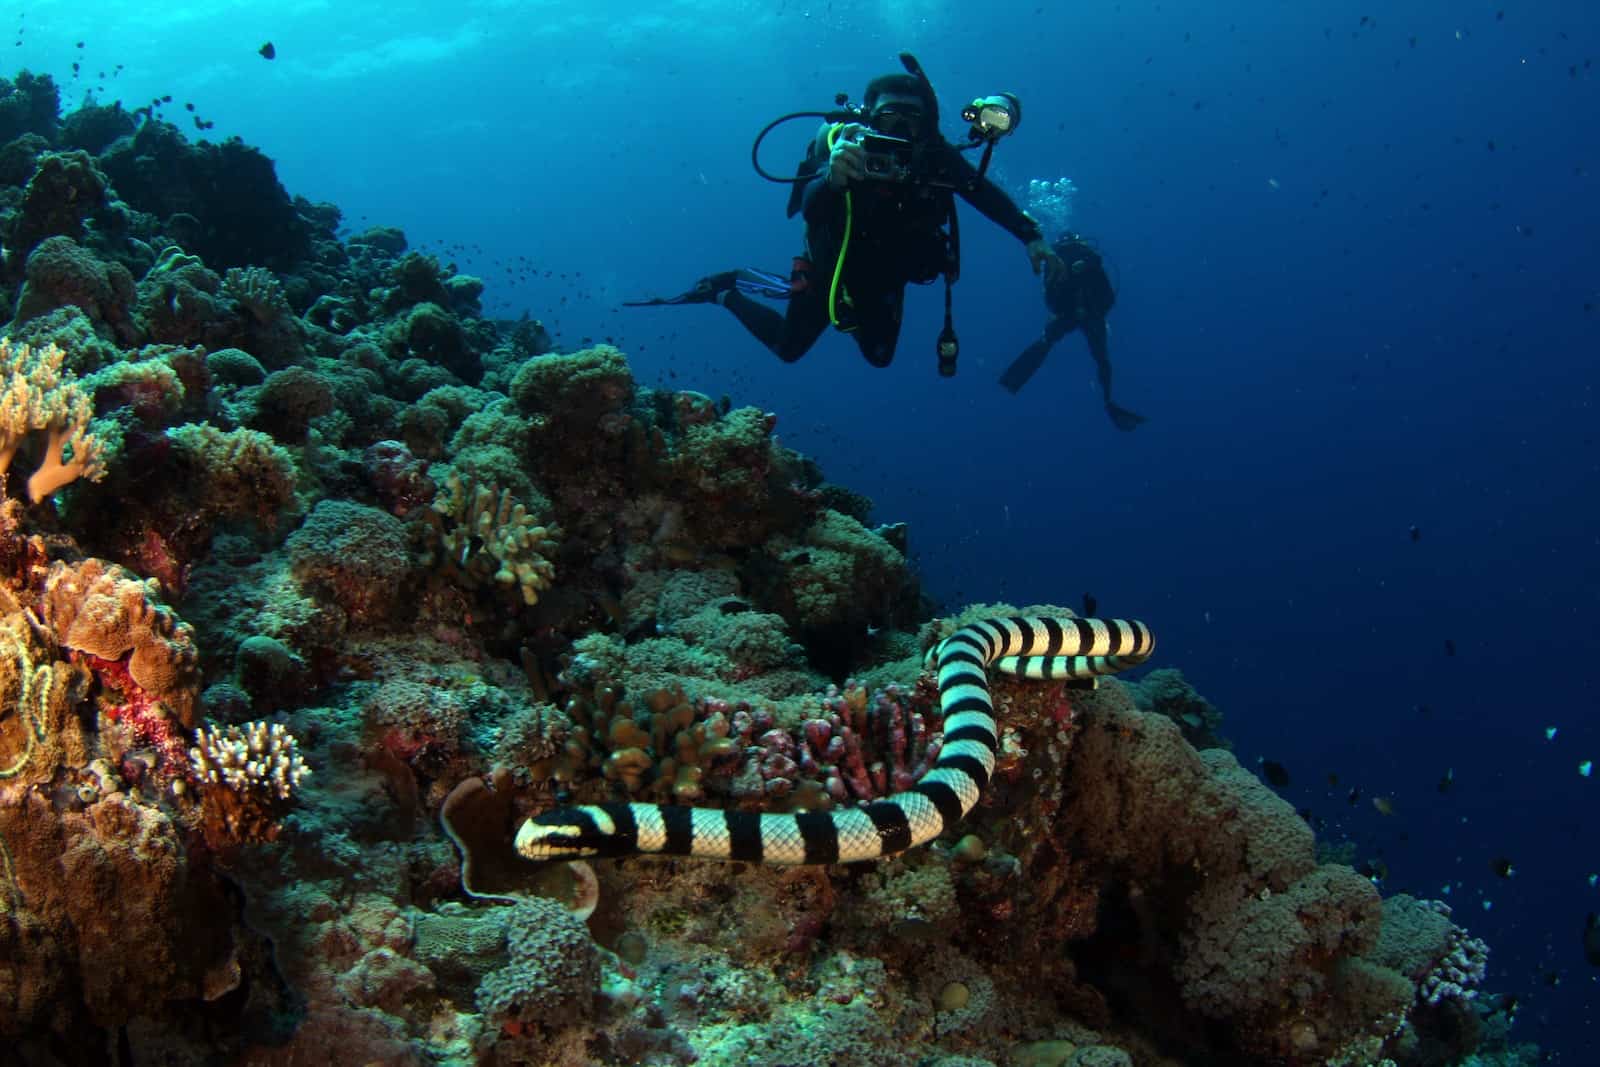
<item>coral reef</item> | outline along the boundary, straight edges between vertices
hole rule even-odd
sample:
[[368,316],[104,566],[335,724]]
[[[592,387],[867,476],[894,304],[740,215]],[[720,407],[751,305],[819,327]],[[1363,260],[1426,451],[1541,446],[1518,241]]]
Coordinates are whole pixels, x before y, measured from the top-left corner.
[[1064,610],[984,604],[937,619],[909,566],[906,528],[870,525],[871,505],[778,440],[772,413],[635,381],[625,353],[608,343],[559,352],[538,320],[485,320],[482,283],[381,226],[342,236],[338,209],[289,196],[266,155],[238,141],[191,143],[154,108],[88,105],[62,117],[52,80],[25,74],[0,82],[0,231],[6,235],[0,350],[0,471],[32,475],[0,503],[0,1040],[23,1061],[195,1063],[1053,1065],[1446,1063],[1479,1049],[1512,1054],[1482,990],[1486,948],[1435,905],[1380,893],[1350,868],[1317,862],[1312,829],[1219,746],[1220,714],[1172,669],[1090,691],[1038,680],[995,682],[1000,758],[976,808],[953,835],[879,864],[788,869],[657,857],[534,866],[512,850],[514,828],[530,815],[575,802],[642,800],[751,811],[832,811],[905,789],[942,751],[945,723],[921,654],[972,618]]

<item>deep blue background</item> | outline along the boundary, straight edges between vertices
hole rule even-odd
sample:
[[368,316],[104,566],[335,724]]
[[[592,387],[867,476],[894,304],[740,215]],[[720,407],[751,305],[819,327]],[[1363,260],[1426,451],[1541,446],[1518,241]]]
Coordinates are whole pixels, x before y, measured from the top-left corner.
[[[284,16],[250,5],[30,4],[16,62],[136,103],[165,91],[275,156],[290,191],[341,204],[352,227],[389,222],[488,281],[492,308],[544,318],[570,347],[609,334],[631,353],[638,376],[773,409],[784,441],[819,457],[832,478],[873,496],[881,521],[908,520],[926,584],[947,602],[1099,600],[1102,613],[1140,616],[1158,632],[1161,664],[1179,666],[1223,711],[1242,760],[1279,759],[1295,777],[1287,792],[1390,867],[1385,889],[1447,897],[1460,921],[1493,945],[1491,986],[1523,996],[1522,1032],[1572,1063],[1592,1062],[1597,973],[1580,954],[1583,915],[1598,909],[1600,779],[1579,776],[1579,761],[1600,757],[1594,678],[1600,525],[1594,413],[1599,306],[1600,5],[1453,2],[1012,3],[613,3],[348,4]],[[1011,188],[1068,174],[1080,187],[1075,225],[1101,241],[1121,283],[1111,337],[1120,401],[1151,421],[1122,435],[1101,414],[1082,340],[1068,337],[1020,398],[991,383],[1043,323],[1037,285],[1016,242],[966,213],[966,274],[956,293],[963,362],[954,382],[933,373],[939,290],[913,292],[898,362],[886,372],[868,369],[847,339],[827,336],[800,365],[781,366],[715,307],[626,312],[619,299],[682,289],[702,273],[747,262],[785,270],[800,233],[781,213],[785,193],[749,170],[749,139],[768,118],[859,90],[913,48],[941,90],[950,120],[965,98],[1007,88],[1026,101],[1023,127],[998,153],[998,173]],[[769,167],[791,166],[810,131],[802,122],[772,138]],[[1516,863],[1509,881],[1490,872],[1501,855]],[[254,54],[266,38],[279,48],[271,64]],[[1386,819],[1367,800],[1393,797]]]

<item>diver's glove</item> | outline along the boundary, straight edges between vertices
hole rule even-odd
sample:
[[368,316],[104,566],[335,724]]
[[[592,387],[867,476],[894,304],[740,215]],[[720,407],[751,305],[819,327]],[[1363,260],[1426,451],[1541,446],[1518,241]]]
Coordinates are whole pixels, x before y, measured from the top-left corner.
[[864,151],[856,139],[864,128],[858,124],[852,123],[841,127],[836,136],[829,156],[826,173],[829,186],[836,190],[843,190],[851,183],[864,177]]
[[1046,284],[1055,282],[1064,276],[1068,269],[1066,264],[1042,236],[1027,243],[1026,250],[1033,272],[1037,274],[1043,270]]

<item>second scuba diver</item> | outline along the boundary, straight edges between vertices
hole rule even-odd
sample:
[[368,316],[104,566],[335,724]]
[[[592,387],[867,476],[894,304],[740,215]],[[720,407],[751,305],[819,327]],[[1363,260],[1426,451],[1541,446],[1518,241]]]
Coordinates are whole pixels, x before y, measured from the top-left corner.
[[[1044,239],[1039,225],[939,133],[939,103],[930,83],[912,56],[901,56],[909,72],[883,75],[870,81],[857,116],[866,122],[830,122],[817,133],[794,181],[787,214],[805,218],[805,252],[795,259],[789,279],[752,270],[727,271],[705,277],[681,296],[638,302],[645,304],[717,303],[729,309],[748,331],[785,362],[801,359],[830,324],[853,335],[865,359],[878,368],[891,364],[899,337],[906,284],[946,279],[945,326],[938,345],[940,374],[953,374],[958,347],[951,321],[949,288],[959,273],[959,236],[954,201],[956,193],[1023,243],[1034,272],[1044,271],[1047,282],[1063,275],[1067,267]],[[1003,127],[990,134],[989,145],[1014,127],[1021,105],[1007,95],[997,116]],[[785,313],[755,299],[752,294],[789,300]],[[985,120],[974,117],[974,142]]]
[[1068,233],[1053,243],[1053,250],[1068,267],[1045,280],[1045,298],[1050,317],[1040,338],[1027,347],[1006,369],[999,382],[1015,395],[1043,363],[1053,345],[1076,328],[1082,330],[1096,367],[1106,412],[1118,429],[1130,432],[1145,420],[1142,416],[1113,404],[1111,396],[1112,371],[1109,357],[1107,315],[1115,301],[1115,294],[1099,253],[1078,234]]

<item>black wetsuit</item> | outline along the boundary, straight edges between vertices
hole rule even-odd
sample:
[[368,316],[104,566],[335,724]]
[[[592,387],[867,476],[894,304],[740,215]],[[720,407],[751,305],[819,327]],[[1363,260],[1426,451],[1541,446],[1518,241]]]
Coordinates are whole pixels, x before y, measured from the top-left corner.
[[1051,246],[1068,268],[1045,284],[1045,300],[1051,316],[1041,337],[1026,348],[1006,369],[999,380],[1012,393],[1018,392],[1039,368],[1055,343],[1075,329],[1082,330],[1095,363],[1108,415],[1120,429],[1131,430],[1144,420],[1139,416],[1111,402],[1111,374],[1106,317],[1115,302],[1115,294],[1099,254],[1077,234],[1067,234]]
[[[1040,236],[1038,228],[997,185],[978,175],[972,164],[941,136],[923,144],[918,172],[928,180],[905,182],[866,179],[850,184],[852,215],[842,283],[850,303],[838,302],[864,357],[876,367],[888,366],[893,358],[900,331],[905,284],[931,282],[947,271],[958,271],[958,247],[944,225],[954,217],[953,196],[958,193],[984,215],[1026,243]],[[748,330],[784,361],[798,361],[830,324],[828,297],[838,250],[846,229],[846,193],[827,184],[824,154],[816,152],[800,172],[813,175],[790,200],[790,215],[804,212],[808,256],[797,259],[786,314],[734,290],[724,301]]]

